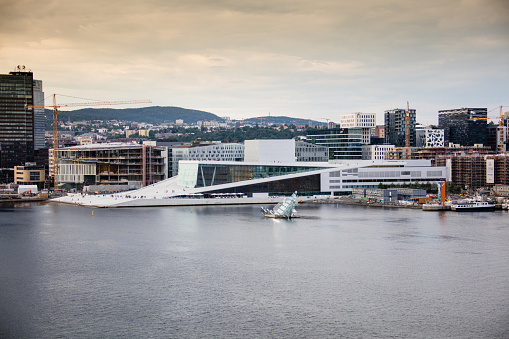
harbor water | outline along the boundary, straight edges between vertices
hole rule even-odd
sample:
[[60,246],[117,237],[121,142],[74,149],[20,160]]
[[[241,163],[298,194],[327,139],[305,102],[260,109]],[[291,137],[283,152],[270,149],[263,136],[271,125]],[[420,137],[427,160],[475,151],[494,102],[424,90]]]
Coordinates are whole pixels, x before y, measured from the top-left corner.
[[183,338],[509,338],[509,213],[505,211],[481,213],[427,212],[411,209],[388,209],[358,206],[304,204],[296,207],[302,218],[289,220],[264,218],[259,206],[222,206],[98,209],[46,203],[0,206],[0,338],[100,338],[104,337]]

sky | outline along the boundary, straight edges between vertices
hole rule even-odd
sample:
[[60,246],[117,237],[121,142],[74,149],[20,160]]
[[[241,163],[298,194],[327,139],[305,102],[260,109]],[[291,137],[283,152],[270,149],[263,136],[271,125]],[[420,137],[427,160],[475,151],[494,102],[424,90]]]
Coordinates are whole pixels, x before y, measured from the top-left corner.
[[[22,64],[32,71],[35,79],[42,80],[47,104],[51,104],[51,96],[56,93],[58,103],[98,100],[152,100],[151,106],[174,106],[202,110],[236,119],[270,115],[339,122],[340,115],[354,112],[377,113],[377,123],[382,124],[384,110],[409,107],[417,110],[417,123],[438,124],[438,110],[465,107],[486,107],[494,118],[502,105],[509,112],[509,0],[250,0],[14,0],[0,0],[0,73],[6,74]],[[112,108],[139,107],[139,105],[112,106]]]

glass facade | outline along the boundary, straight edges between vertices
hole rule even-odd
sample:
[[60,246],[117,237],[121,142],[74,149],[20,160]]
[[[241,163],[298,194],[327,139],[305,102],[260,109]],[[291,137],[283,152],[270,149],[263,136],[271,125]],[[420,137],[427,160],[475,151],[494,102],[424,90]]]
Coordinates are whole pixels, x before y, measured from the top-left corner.
[[[395,145],[395,147],[406,147],[406,110],[402,109],[394,109],[385,111],[384,115],[385,133],[385,144]],[[410,147],[416,147],[416,109],[410,109],[409,117],[410,119]]]
[[28,106],[33,106],[33,73],[29,72],[12,72],[7,75],[4,74],[0,75],[0,168],[13,168],[14,166],[23,165],[27,162],[32,162],[34,155],[34,109],[25,108]]
[[314,144],[324,146],[329,149],[329,160],[340,159],[362,159],[362,128],[336,128],[334,129],[318,130],[308,133],[306,140]]
[[472,146],[476,144],[488,145],[488,141],[487,108],[460,108],[462,109],[444,110],[439,111],[439,128],[444,130],[444,139],[446,144],[451,143],[458,144],[462,146]]
[[[267,193],[270,195],[290,195],[296,191],[297,191],[299,196],[318,194],[324,194],[324,192],[320,192],[320,173],[308,176],[274,181],[272,182],[266,182],[250,185],[240,186],[227,189],[211,191],[206,194],[210,195],[214,193],[243,193],[249,195],[253,193]],[[331,192],[326,192],[325,194],[329,194]]]
[[178,184],[185,187],[192,188],[205,187],[224,184],[234,183],[248,180],[274,177],[289,174],[299,173],[323,169],[319,167],[295,166],[262,165],[230,164],[198,163],[199,162],[181,162],[179,171]]

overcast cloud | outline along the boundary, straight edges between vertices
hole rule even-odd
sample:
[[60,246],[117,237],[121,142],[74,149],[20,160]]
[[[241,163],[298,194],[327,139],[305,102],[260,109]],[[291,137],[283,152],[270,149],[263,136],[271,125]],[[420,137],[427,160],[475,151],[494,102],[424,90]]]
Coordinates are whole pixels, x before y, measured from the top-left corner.
[[[205,110],[223,116],[242,118],[271,114],[313,119],[338,121],[341,114],[359,111],[377,113],[378,122],[383,123],[383,110],[406,106],[407,100],[417,111],[418,122],[437,123],[437,110],[469,106],[493,108],[509,104],[509,1],[501,0],[390,0],[386,1],[366,0],[351,1],[325,0],[304,1],[298,0],[245,1],[225,0],[212,1],[200,0],[172,1],[158,0],[88,1],[0,0],[0,73],[7,73],[19,64],[26,65],[43,84],[46,96],[54,93],[100,100],[152,99],[153,105],[174,106]],[[84,100],[59,98],[60,102]]]

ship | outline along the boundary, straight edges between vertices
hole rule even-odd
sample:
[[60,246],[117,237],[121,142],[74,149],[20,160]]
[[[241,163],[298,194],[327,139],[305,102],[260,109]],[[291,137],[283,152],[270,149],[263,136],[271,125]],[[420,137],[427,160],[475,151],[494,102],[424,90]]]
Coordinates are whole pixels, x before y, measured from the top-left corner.
[[291,196],[286,198],[281,202],[276,205],[272,210],[266,209],[265,207],[261,207],[265,217],[270,218],[275,218],[290,219],[299,217],[295,209],[298,203],[297,200],[297,190]]
[[490,211],[494,211],[496,205],[488,202],[476,200],[474,199],[471,199],[467,200],[461,201],[451,204],[451,210],[459,212],[475,212]]

